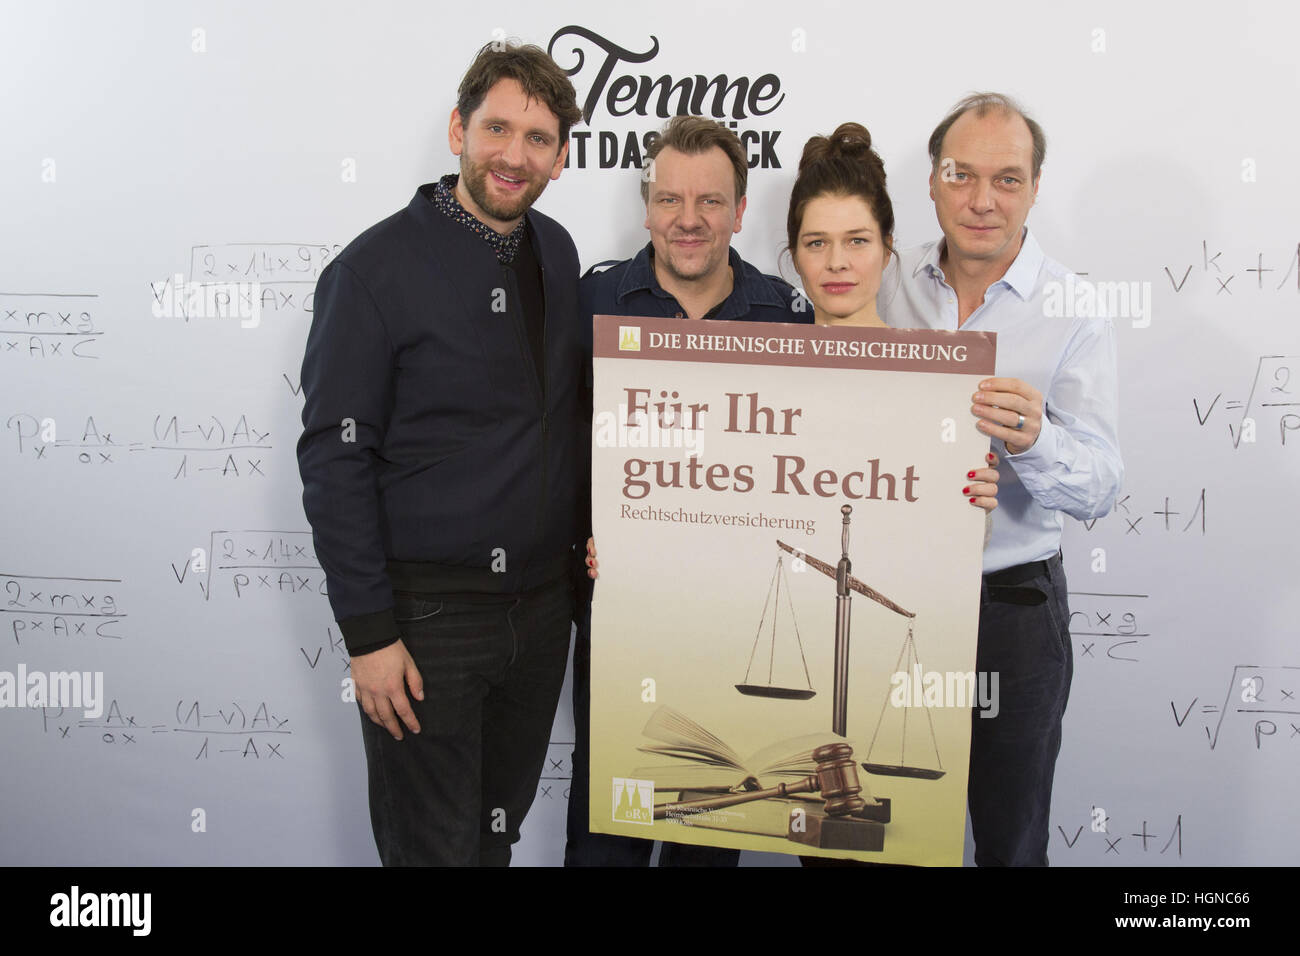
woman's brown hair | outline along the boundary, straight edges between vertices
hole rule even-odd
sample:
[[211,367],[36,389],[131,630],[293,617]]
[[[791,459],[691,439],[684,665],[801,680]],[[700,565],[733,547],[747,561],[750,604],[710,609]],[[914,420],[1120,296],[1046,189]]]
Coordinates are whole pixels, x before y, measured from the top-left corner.
[[822,195],[842,195],[862,198],[871,210],[881,231],[882,241],[889,252],[893,254],[894,213],[886,188],[886,176],[882,161],[872,147],[870,134],[864,126],[853,122],[840,124],[830,136],[814,136],[805,144],[791,196],[787,221],[788,249],[794,255],[805,209],[810,200]]

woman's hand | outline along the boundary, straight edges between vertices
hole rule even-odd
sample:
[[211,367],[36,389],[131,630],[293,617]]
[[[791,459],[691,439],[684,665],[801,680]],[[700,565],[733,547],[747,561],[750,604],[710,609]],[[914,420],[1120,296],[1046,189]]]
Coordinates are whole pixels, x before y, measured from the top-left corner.
[[586,545],[587,555],[586,559],[587,571],[588,576],[593,580],[598,579],[598,563],[596,559],[596,551],[594,543],[594,538],[589,538]]
[[[961,493],[968,498],[971,505],[990,512],[998,506],[996,497],[998,489],[999,473],[997,468],[998,457],[990,452],[987,456],[987,466],[968,472]],[[594,556],[593,544],[589,541],[589,554]]]

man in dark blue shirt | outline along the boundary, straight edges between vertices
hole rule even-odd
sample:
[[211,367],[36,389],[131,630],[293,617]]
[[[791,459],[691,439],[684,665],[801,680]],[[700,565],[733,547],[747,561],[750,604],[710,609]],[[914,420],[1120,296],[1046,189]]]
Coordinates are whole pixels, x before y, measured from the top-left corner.
[[[635,257],[621,262],[597,264],[579,283],[579,303],[588,369],[591,357],[591,316],[599,314],[772,322],[812,323],[814,311],[796,290],[782,279],[762,274],[730,248],[730,236],[740,231],[746,204],[747,160],[737,134],[703,117],[676,116],[647,151],[647,165],[641,186],[650,241]],[[576,737],[568,814],[565,866],[648,865],[654,841],[589,832],[590,601],[578,625],[574,655],[574,714]],[[659,860],[661,866],[735,866],[740,851],[664,843]],[[586,489],[586,513],[590,515],[590,485]],[[590,379],[586,405],[590,409]]]

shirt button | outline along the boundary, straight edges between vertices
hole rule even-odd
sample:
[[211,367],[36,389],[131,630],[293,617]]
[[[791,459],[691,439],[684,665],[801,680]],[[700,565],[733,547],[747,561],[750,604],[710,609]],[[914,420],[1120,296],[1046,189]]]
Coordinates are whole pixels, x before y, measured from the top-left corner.
[[677,312],[675,317],[679,319],[684,318],[684,314],[681,311]]

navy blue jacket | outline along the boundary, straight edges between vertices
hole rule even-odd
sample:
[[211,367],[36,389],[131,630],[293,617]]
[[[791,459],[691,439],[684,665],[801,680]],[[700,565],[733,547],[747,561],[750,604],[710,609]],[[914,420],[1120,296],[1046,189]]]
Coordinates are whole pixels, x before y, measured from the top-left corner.
[[360,234],[320,275],[302,370],[304,430],[297,448],[306,511],[334,613],[349,652],[375,650],[400,636],[392,613],[393,589],[514,594],[571,573],[574,545],[588,518],[578,513],[585,445],[580,397],[585,374],[577,298],[578,257],[565,228],[535,210],[525,214],[544,283],[545,395],[529,345],[513,269],[500,263],[489,244],[438,210],[428,198],[434,184],[426,184],[404,209]]

